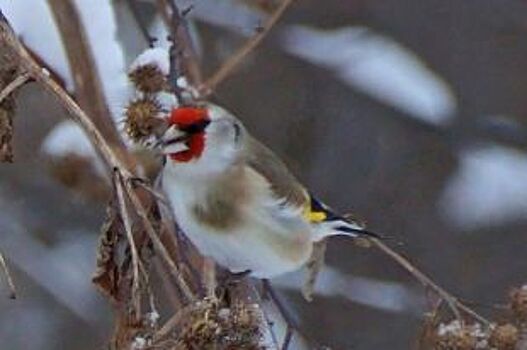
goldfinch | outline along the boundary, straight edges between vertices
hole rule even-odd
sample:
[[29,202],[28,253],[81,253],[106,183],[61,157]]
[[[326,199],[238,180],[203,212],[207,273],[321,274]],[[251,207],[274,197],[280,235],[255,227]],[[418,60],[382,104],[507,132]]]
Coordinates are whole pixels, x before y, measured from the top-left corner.
[[240,121],[225,109],[211,103],[205,103],[190,107],[181,107],[173,109],[167,119],[168,127],[158,143],[166,159],[162,176],[162,184],[181,229],[202,254],[210,257],[222,266],[234,273],[250,272],[252,276],[259,278],[271,278],[301,268],[309,260],[315,243],[328,236],[345,234],[349,236],[370,235],[361,225],[344,219],[314,197],[301,185],[277,156],[248,133]]

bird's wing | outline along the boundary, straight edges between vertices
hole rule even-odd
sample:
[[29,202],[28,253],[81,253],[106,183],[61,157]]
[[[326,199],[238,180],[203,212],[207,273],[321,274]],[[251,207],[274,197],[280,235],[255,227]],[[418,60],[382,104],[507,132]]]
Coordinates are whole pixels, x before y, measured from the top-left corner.
[[297,207],[304,208],[309,201],[309,196],[307,192],[292,174],[281,160],[267,147],[252,137],[248,137],[246,141],[247,143],[245,158],[247,165],[254,169],[257,173],[264,177],[269,184],[271,189],[278,199],[283,200],[285,204]]
[[297,180],[282,161],[267,147],[252,137],[247,138],[247,153],[245,159],[248,165],[265,178],[270,185],[273,192],[278,199],[284,200],[285,204],[294,206],[301,209],[303,218],[309,223],[317,226],[317,235],[316,240],[333,235],[346,235],[350,236],[369,235],[375,235],[365,230],[363,224],[337,214],[331,208],[320,201],[305,189]]

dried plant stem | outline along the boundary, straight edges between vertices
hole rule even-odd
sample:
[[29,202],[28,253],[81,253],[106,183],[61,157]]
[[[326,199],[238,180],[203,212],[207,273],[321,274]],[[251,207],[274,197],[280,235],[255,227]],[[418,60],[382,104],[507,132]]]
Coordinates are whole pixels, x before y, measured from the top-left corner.
[[192,302],[195,298],[194,295],[175,263],[172,259],[168,251],[158,236],[152,224],[144,207],[136,193],[134,191],[130,181],[126,181],[126,185],[127,193],[137,213],[142,221],[144,227],[147,234],[152,241],[157,252],[159,252],[164,261],[169,267],[169,271],[173,276],[186,299]]
[[199,59],[193,44],[185,19],[174,0],[156,0],[158,10],[163,20],[171,35],[173,44],[171,52],[171,64],[175,70],[174,72],[186,77],[192,86],[200,86],[202,79],[201,70],[199,64]]
[[0,251],[0,268],[2,269],[9,288],[9,298],[14,299],[17,297],[16,288],[14,283],[7,265],[3,255]]
[[154,336],[154,341],[160,341],[172,332],[182,320],[186,318],[191,311],[197,306],[192,304],[178,310],[170,319],[168,319],[165,323],[156,333]]
[[216,271],[215,262],[211,258],[205,257],[203,260],[203,270],[202,272],[203,280],[206,292],[206,296],[210,298],[215,298],[216,284]]
[[60,33],[74,81],[76,100],[80,106],[87,114],[103,135],[108,143],[113,144],[117,144],[121,147],[124,147],[107,105],[101,81],[93,55],[89,41],[86,34],[79,14],[73,0],[47,0],[52,13]]
[[292,4],[294,0],[283,0],[275,11],[269,18],[263,27],[251,38],[236,52],[209,78],[201,85],[197,88],[202,97],[208,97],[218,85],[238,66],[247,55],[257,47],[284,13],[288,7]]
[[51,77],[48,71],[40,66],[31,56],[25,48],[16,37],[6,21],[0,20],[0,35],[4,44],[12,49],[18,57],[21,66],[26,70],[29,75],[39,83],[56,98],[69,113],[70,117],[76,121],[82,127],[93,144],[98,151],[106,165],[111,171],[115,168],[124,169],[128,169],[129,159],[120,148],[112,148],[90,118],[64,89],[56,82]]
[[438,285],[433,280],[418,269],[407,259],[383,243],[383,242],[376,238],[370,238],[370,240],[376,247],[395,261],[419,281],[424,286],[435,292],[437,295],[447,303],[457,319],[462,320],[460,310],[487,326],[490,326],[491,322],[461,302],[454,296]]
[[127,0],[126,2],[135,21],[141,33],[141,34],[147,43],[151,46],[152,46],[156,39],[152,37],[149,32],[147,26],[144,22],[141,17],[141,12],[139,6],[138,8],[137,0]]
[[250,286],[256,299],[258,305],[259,305],[261,312],[263,321],[265,322],[266,326],[264,330],[268,333],[273,342],[274,347],[275,349],[279,349],[280,348],[276,333],[274,331],[272,327],[273,326],[273,322],[271,318],[266,311],[264,305],[264,301],[261,296],[261,295],[256,289],[253,282]]
[[129,213],[123,188],[123,180],[117,171],[114,176],[114,183],[119,205],[120,214],[124,227],[129,245],[132,258],[132,269],[133,273],[132,290],[132,303],[134,307],[134,315],[136,318],[140,318],[141,312],[140,279],[139,270],[140,259],[132,230],[132,221]]
[[112,171],[116,171],[120,173],[124,181],[127,194],[130,199],[135,210],[141,219],[148,235],[153,242],[156,249],[161,255],[169,267],[184,295],[191,300],[194,298],[193,294],[182,277],[156,233],[149,219],[144,206],[134,190],[131,179],[136,178],[132,174],[129,169],[133,168],[125,151],[118,148],[111,147],[90,118],[69,95],[65,92],[63,88],[52,79],[49,75],[29,54],[13,33],[7,22],[3,21],[0,15],[0,35],[4,41],[18,56],[21,65],[26,69],[29,74],[47,90],[52,93],[67,110],[71,118],[75,120],[83,128],[91,142],[98,151],[106,165]]
[[24,72],[19,75],[6,86],[5,87],[1,92],[0,90],[0,104],[10,95],[15,91],[22,86],[31,79],[30,74],[26,72]]
[[289,349],[290,344],[293,336],[293,328],[288,323],[287,327],[286,332],[283,343],[281,349],[281,350],[285,350]]
[[287,350],[289,347],[293,337],[295,334],[303,338],[307,342],[316,345],[316,342],[301,330],[291,313],[286,307],[285,304],[280,297],[271,284],[269,280],[262,280],[264,290],[268,295],[273,304],[275,305],[280,314],[287,326],[286,332],[281,348],[283,350]]

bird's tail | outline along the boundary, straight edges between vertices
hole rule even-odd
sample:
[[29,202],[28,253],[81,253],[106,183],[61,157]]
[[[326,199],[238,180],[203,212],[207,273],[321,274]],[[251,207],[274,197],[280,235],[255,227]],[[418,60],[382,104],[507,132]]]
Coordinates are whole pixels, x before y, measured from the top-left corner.
[[306,210],[305,216],[312,224],[316,225],[316,241],[320,240],[328,236],[339,235],[344,235],[352,237],[357,237],[364,236],[382,239],[382,236],[373,232],[367,230],[364,224],[352,219],[344,217],[336,213],[329,207],[312,196],[310,196],[310,205],[309,210]]

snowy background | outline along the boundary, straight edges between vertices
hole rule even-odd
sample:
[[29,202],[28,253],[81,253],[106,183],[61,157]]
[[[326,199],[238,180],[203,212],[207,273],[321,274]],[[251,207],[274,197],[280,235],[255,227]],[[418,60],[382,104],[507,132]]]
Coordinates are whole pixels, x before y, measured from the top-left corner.
[[[244,62],[236,74],[218,89],[215,99],[239,115],[251,131],[284,158],[294,172],[324,200],[343,212],[351,212],[367,221],[371,229],[393,237],[393,243],[446,288],[464,299],[490,304],[503,299],[509,288],[527,281],[527,96],[527,3],[515,0],[406,0],[325,0],[298,0],[262,46]],[[111,317],[109,306],[90,284],[89,277],[94,268],[94,248],[105,205],[62,186],[50,173],[50,157],[71,152],[89,157],[95,156],[58,105],[34,84],[21,90],[15,129],[15,164],[0,164],[0,246],[13,270],[21,298],[15,302],[0,297],[0,339],[3,349],[100,349],[107,338]],[[300,274],[275,281],[284,290],[301,322],[317,339],[335,349],[408,349],[414,344],[426,301],[421,288],[394,264],[375,251],[358,248],[343,238],[332,239],[328,252],[329,265],[320,279],[319,297],[309,305],[299,297]],[[126,80],[126,68],[146,45],[125,1],[76,0],[92,46],[108,106],[119,124],[130,92]],[[266,17],[251,0],[186,0],[182,6],[192,4],[193,29],[205,72],[211,73]],[[0,7],[24,42],[59,74],[70,90],[74,88],[69,67],[45,0],[0,0]],[[163,42],[166,35],[152,1],[136,1],[151,32]]]

